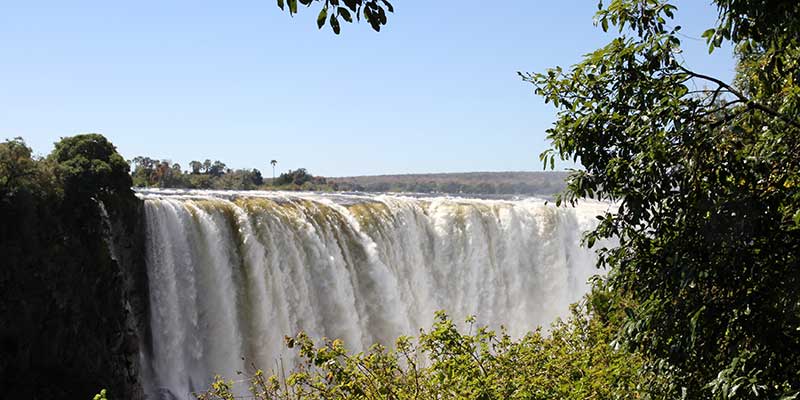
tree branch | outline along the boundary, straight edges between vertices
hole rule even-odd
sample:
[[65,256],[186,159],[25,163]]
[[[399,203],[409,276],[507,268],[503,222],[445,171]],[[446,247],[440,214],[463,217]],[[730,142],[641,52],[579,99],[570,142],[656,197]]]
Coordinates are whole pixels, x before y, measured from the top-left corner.
[[753,107],[750,105],[749,105],[738,112],[728,115],[726,117],[711,124],[711,128],[716,128],[722,125],[726,124],[731,121],[743,114],[748,113],[746,112],[752,111]]
[[716,78],[706,75],[694,72],[678,64],[678,66],[681,70],[693,77],[703,79],[712,82],[725,89],[747,104],[748,106],[748,110],[756,109],[766,113],[790,125],[796,129],[800,130],[800,122],[781,113],[765,105],[756,102],[748,98],[742,93],[730,85]]

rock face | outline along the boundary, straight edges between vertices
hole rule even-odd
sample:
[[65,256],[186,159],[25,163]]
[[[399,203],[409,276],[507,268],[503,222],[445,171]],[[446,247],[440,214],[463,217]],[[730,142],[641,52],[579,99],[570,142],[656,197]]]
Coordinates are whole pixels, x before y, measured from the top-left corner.
[[75,210],[51,195],[23,193],[12,200],[0,203],[0,342],[0,382],[4,398],[49,399],[89,399],[102,388],[107,388],[111,399],[143,399],[139,376],[140,343],[141,333],[148,331],[137,321],[146,321],[146,289],[141,202],[133,196],[117,196],[105,204],[97,202]]
[[[103,220],[106,228],[105,237],[112,258],[117,265],[122,285],[120,294],[123,302],[124,312],[124,331],[117,335],[115,344],[111,354],[114,359],[113,366],[115,370],[112,375],[122,378],[121,393],[125,399],[145,399],[140,380],[142,376],[140,362],[143,353],[149,353],[150,341],[147,337],[149,330],[146,325],[148,320],[148,294],[144,239],[143,201],[138,200],[129,202],[129,206],[112,215],[108,213],[106,208],[102,207]],[[140,348],[144,342],[146,348]]]

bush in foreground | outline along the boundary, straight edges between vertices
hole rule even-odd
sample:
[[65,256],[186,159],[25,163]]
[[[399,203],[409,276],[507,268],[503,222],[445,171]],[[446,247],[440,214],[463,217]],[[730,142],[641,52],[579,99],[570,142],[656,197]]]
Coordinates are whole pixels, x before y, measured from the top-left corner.
[[461,398],[484,399],[634,399],[668,398],[667,377],[656,375],[645,368],[641,356],[613,347],[613,337],[621,316],[607,308],[603,295],[598,295],[575,307],[569,320],[556,322],[547,334],[538,329],[515,341],[502,328],[498,333],[476,325],[474,317],[466,320],[467,332],[460,330],[444,312],[438,312],[431,330],[422,330],[417,338],[399,337],[392,349],[377,344],[364,353],[350,354],[340,340],[325,339],[318,345],[304,333],[286,339],[287,345],[298,350],[302,362],[289,374],[269,375],[260,369],[246,375],[246,379],[236,382],[217,377],[208,391],[196,395],[199,400],[236,399],[244,389],[237,385],[249,384],[250,394],[257,399],[434,399]]

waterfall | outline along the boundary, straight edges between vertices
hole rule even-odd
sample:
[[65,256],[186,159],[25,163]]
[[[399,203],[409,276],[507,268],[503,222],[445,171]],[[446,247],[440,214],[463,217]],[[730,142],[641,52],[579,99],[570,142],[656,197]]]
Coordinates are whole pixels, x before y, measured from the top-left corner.
[[150,311],[151,347],[142,364],[149,369],[146,385],[151,397],[189,398],[192,391],[204,390],[216,373],[231,378],[251,363],[265,369],[274,368],[278,359],[289,366],[296,354],[283,345],[283,337],[303,330],[313,337],[341,338],[351,350],[364,350],[374,343],[390,343],[400,334],[412,334],[432,323],[435,310],[445,309],[457,322],[475,314],[478,323],[496,327],[503,325],[516,337],[567,313],[569,304],[578,300],[588,289],[587,279],[595,273],[593,252],[579,246],[582,233],[596,224],[595,216],[608,208],[607,204],[591,203],[572,208],[557,208],[538,199],[510,200],[487,200],[444,197],[419,198],[387,195],[298,194],[259,192],[168,191],[151,190],[138,192],[145,203]]

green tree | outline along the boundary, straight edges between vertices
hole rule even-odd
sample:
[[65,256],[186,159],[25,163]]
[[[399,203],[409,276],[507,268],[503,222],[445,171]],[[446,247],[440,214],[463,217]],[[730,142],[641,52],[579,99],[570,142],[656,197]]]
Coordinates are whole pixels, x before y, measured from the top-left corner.
[[226,173],[227,169],[226,164],[218,160],[213,162],[207,170],[208,174],[214,177],[219,177]]
[[276,185],[302,185],[305,183],[309,182],[317,184],[325,184],[326,180],[320,177],[316,177],[311,174],[304,168],[299,168],[295,170],[290,170],[279,175],[275,182]]
[[261,173],[258,169],[252,169],[248,175],[248,179],[253,185],[257,186],[261,186],[263,183],[263,177]]
[[159,161],[148,157],[138,156],[129,162],[133,169],[132,176],[132,180],[133,186],[140,187],[152,186],[151,180]]
[[[155,165],[147,180],[147,186],[155,186],[165,188],[187,187],[187,185],[185,177],[179,164],[173,163],[169,160],[153,160]],[[133,175],[137,176],[137,172],[135,169]]]
[[739,59],[737,79],[732,84],[691,69],[681,61],[679,27],[670,22],[676,7],[659,0],[612,0],[596,14],[596,22],[604,31],[616,26],[620,36],[567,70],[555,68],[539,74],[523,74],[523,79],[534,84],[536,92],[558,108],[558,119],[547,134],[554,147],[540,156],[546,165],[552,166],[556,158],[580,160],[585,169],[572,172],[566,190],[556,201],[574,203],[583,198],[597,198],[619,202],[619,211],[600,216],[600,226],[585,238],[590,247],[600,238],[617,237],[620,245],[600,251],[599,266],[609,267],[608,284],[631,302],[621,340],[656,360],[652,364],[675,371],[676,397],[699,398],[796,398],[800,390],[800,257],[800,109],[797,67],[800,63],[800,2],[769,0],[715,0],[719,13],[718,24],[704,33],[711,51],[726,41],[734,43]]
[[32,158],[31,153],[31,149],[27,146],[22,138],[19,137],[0,143],[0,197],[15,191],[21,187],[25,187],[38,171],[36,167],[36,163]]
[[246,169],[239,169],[235,170],[230,170],[222,176],[213,178],[212,187],[216,189],[229,190],[252,190],[263,184],[263,179],[259,170],[255,169],[250,170]]
[[66,195],[77,200],[87,200],[96,196],[127,194],[131,191],[132,182],[129,172],[129,166],[122,156],[117,153],[115,148],[104,136],[97,134],[83,134],[61,139],[55,144],[55,148],[49,157],[56,165],[55,172],[63,182]]
[[202,162],[192,160],[190,163],[191,173],[194,174],[198,174],[200,173],[203,166]]

